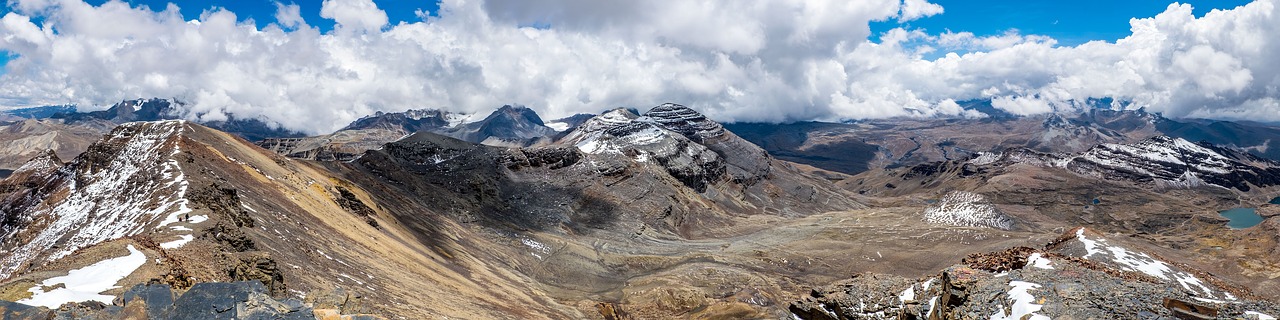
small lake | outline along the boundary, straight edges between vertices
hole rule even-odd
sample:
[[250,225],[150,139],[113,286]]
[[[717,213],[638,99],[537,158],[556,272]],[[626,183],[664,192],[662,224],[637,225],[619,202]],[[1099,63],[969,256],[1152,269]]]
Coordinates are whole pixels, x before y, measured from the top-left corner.
[[1273,198],[1269,203],[1272,204],[1280,204],[1280,197],[1275,197],[1277,198]]
[[1252,227],[1262,222],[1263,218],[1257,214],[1255,208],[1234,208],[1228,210],[1220,211],[1220,215],[1231,220],[1227,224],[1228,227],[1235,229],[1242,229]]

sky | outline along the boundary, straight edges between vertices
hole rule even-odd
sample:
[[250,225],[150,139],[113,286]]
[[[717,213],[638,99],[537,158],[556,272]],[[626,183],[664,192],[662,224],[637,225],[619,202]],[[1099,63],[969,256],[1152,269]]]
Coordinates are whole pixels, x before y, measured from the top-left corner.
[[1119,102],[1112,108],[1146,108],[1173,117],[1280,121],[1280,19],[1275,0],[1162,2],[1158,1],[1101,1],[793,0],[641,2],[616,0],[274,1],[154,1],[8,0],[0,11],[0,108],[71,103],[89,110],[138,97],[172,97],[188,102],[188,119],[217,121],[229,115],[262,118],[294,130],[323,134],[373,112],[433,107],[458,112],[487,112],[504,104],[527,105],[548,119],[621,107],[644,109],[667,101],[688,105],[722,121],[828,121],[898,117],[984,117],[981,113],[960,108],[957,100],[990,99],[995,107],[1018,115],[1078,111],[1086,98],[1112,98]]

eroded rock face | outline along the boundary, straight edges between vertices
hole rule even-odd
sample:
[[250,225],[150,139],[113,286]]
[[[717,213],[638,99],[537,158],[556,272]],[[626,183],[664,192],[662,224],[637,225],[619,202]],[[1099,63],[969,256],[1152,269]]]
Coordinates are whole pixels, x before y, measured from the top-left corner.
[[722,125],[687,107],[681,105],[668,103],[656,107],[645,113],[645,117],[649,118],[664,128],[677,132],[692,140],[705,146],[716,153],[724,159],[726,171],[735,182],[745,184],[753,184],[768,175],[770,171],[770,156],[761,148],[724,129]]
[[1071,159],[1065,166],[1076,172],[1104,177],[1116,177],[1137,181],[1151,181],[1162,187],[1196,187],[1204,185],[1213,185],[1245,191],[1250,191],[1250,185],[1266,187],[1280,184],[1280,164],[1245,153],[1206,144],[1193,143],[1184,139],[1158,136],[1133,144],[1104,144],[1091,149]]
[[752,185],[767,177],[770,172],[772,159],[764,150],[725,130],[722,125],[687,107],[675,104],[663,104],[652,109],[640,117],[625,109],[615,109],[587,121],[562,139],[561,143],[574,144],[585,153],[594,154],[608,153],[625,154],[642,161],[654,160],[669,169],[670,173],[695,190],[705,191],[707,185],[724,178],[737,184]]
[[[562,140],[561,144],[572,144],[586,154],[604,154],[623,155],[634,159],[639,162],[647,162],[652,161],[664,167],[669,173],[687,186],[699,192],[705,192],[708,185],[719,181],[725,173],[726,165],[721,156],[708,148],[675,131],[668,129],[654,119],[638,116],[625,109],[615,109],[589,120]],[[689,126],[683,129],[689,130],[695,127]]]

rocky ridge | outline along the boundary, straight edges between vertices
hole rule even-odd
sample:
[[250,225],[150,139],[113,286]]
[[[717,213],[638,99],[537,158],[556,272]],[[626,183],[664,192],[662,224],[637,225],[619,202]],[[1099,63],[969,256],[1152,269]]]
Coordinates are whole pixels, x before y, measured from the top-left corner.
[[1264,159],[1247,153],[1203,143],[1195,143],[1179,138],[1157,136],[1131,144],[1103,144],[1077,154],[1047,154],[1024,149],[995,153],[982,153],[968,161],[968,164],[1005,166],[1018,163],[1064,168],[1075,173],[1100,179],[1124,180],[1160,188],[1190,188],[1206,186],[1214,186],[1247,192],[1256,187],[1268,187],[1280,185],[1280,162]]

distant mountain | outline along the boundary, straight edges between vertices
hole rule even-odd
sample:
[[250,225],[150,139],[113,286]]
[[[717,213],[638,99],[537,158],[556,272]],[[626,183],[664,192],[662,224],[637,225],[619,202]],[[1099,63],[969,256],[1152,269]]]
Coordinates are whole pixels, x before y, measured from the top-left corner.
[[1076,115],[1054,114],[1020,117],[996,117],[980,119],[896,119],[870,120],[843,124],[807,122],[784,124],[735,123],[725,127],[781,158],[829,170],[852,174],[874,169],[899,167],[939,161],[962,159],[980,152],[998,151],[1007,148],[1026,148],[1040,152],[1057,153],[1080,152],[1104,143],[1130,143],[1160,135],[1195,141],[1203,141],[1243,151],[1272,160],[1280,160],[1280,128],[1245,122],[1174,120],[1140,110],[1118,111],[1093,107]]
[[531,108],[507,105],[498,109],[483,119],[475,120],[474,115],[452,113],[447,111],[430,109],[410,110],[403,112],[380,112],[357,120],[333,134],[299,138],[292,137],[264,139],[258,142],[260,146],[286,156],[304,159],[350,161],[367,151],[379,148],[384,144],[417,132],[431,132],[471,142],[494,146],[521,147],[550,143],[560,132],[546,126]]
[[1240,151],[1216,146],[1206,142],[1194,143],[1184,139],[1165,136],[1158,136],[1130,144],[1103,144],[1077,154],[1049,154],[1023,149],[993,154],[980,154],[968,164],[1007,166],[1018,164],[1030,164],[1063,168],[1082,175],[1114,181],[1129,181],[1161,188],[1189,188],[1205,186],[1214,186],[1247,192],[1256,187],[1280,186],[1280,162],[1265,159]]
[[539,142],[548,140],[557,134],[556,130],[546,126],[535,111],[526,107],[506,105],[498,109],[482,120],[457,126],[441,133],[448,136],[475,143],[498,146],[512,146],[516,147],[529,146]]
[[413,109],[403,112],[384,113],[380,111],[373,115],[364,117],[353,122],[341,130],[355,130],[378,129],[406,132],[433,131],[456,126],[468,115],[455,114],[446,111],[431,109]]
[[[66,123],[72,125],[98,120],[106,121],[115,124],[137,121],[175,120],[183,118],[185,112],[182,107],[183,102],[170,99],[151,98],[147,99],[126,100],[116,104],[105,110],[86,112],[64,112],[51,115],[52,119],[61,119]],[[258,119],[243,119],[230,114],[227,120],[202,123],[212,128],[232,133],[251,141],[256,141],[269,137],[299,137],[303,134],[279,127]]]
[[[580,145],[551,143],[543,147],[511,148],[483,145],[422,131],[365,152],[350,162],[299,162],[259,149],[232,135],[185,120],[123,123],[65,164],[53,152],[37,156],[0,183],[0,278],[11,279],[0,286],[3,292],[31,292],[14,300],[56,309],[64,299],[58,286],[37,284],[55,280],[77,289],[76,282],[53,277],[119,259],[144,262],[99,275],[102,281],[125,288],[144,283],[165,284],[182,292],[206,282],[259,281],[270,296],[298,298],[340,310],[429,319],[431,315],[477,315],[501,318],[513,304],[528,318],[585,318],[583,311],[569,306],[588,301],[578,292],[620,292],[631,277],[663,277],[664,268],[700,267],[682,262],[714,261],[658,244],[688,242],[701,253],[724,250],[687,240],[749,232],[774,221],[865,207],[833,184],[770,157],[696,112],[676,105],[664,105],[642,117],[623,110],[632,122],[661,141],[625,133],[624,125],[607,128],[621,152],[586,152]],[[507,114],[536,125],[519,110],[505,110],[483,129],[505,123]],[[680,161],[696,161],[699,174],[682,175],[688,167]],[[765,265],[756,270],[773,273],[790,267]],[[652,259],[662,254],[676,254],[677,260]],[[683,151],[660,154],[667,145]],[[478,130],[499,135],[521,133]],[[692,160],[683,153],[698,149]],[[427,294],[440,299],[413,299]],[[485,298],[500,292],[502,299]]]
[[56,114],[61,113],[68,113],[75,112],[77,106],[71,105],[52,105],[50,106],[44,106],[24,108],[0,111],[0,115],[6,115],[26,119],[43,119],[51,117]]

